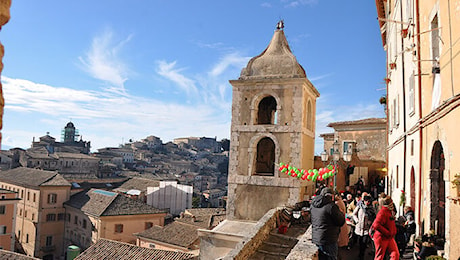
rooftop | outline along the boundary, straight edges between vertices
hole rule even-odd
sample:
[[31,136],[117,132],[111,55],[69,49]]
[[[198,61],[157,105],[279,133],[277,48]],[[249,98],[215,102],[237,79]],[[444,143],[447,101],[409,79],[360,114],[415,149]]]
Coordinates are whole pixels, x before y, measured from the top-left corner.
[[134,245],[116,241],[101,238],[98,241],[75,258],[75,260],[99,260],[103,259],[108,260],[133,260],[137,259],[150,260],[177,260],[194,259],[194,256],[191,254],[180,252],[171,251],[139,247]]
[[386,124],[386,118],[368,118],[364,119],[349,121],[333,122],[328,124],[327,126],[330,127],[346,125],[357,125],[376,124]]
[[0,260],[33,260],[38,259],[40,258],[30,257],[26,255],[13,252],[2,249],[0,249]]
[[146,230],[136,234],[136,236],[153,240],[186,248],[189,248],[198,238],[198,232],[197,230],[201,227],[178,222],[176,221],[163,227],[158,226],[154,226]]
[[14,185],[30,187],[37,188],[40,186],[71,186],[71,184],[55,171],[49,171],[31,168],[21,167],[17,168],[0,172],[0,181],[6,182]]
[[128,198],[120,194],[108,191],[96,189],[92,189],[88,191],[83,191],[72,196],[65,204],[75,208],[79,209],[87,214],[95,216],[108,216],[129,215],[152,214],[166,213],[164,212],[166,211],[155,208],[140,201]]
[[136,177],[133,177],[125,182],[116,189],[113,191],[126,192],[130,190],[138,190],[146,192],[147,191],[147,187],[158,187],[160,182],[160,181],[152,179]]

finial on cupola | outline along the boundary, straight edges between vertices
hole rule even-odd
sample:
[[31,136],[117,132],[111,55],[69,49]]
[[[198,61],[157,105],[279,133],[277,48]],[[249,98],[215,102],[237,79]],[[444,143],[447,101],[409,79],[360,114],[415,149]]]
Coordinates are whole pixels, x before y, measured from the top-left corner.
[[284,27],[284,20],[280,20],[277,24],[276,30],[277,29],[278,30],[282,30]]

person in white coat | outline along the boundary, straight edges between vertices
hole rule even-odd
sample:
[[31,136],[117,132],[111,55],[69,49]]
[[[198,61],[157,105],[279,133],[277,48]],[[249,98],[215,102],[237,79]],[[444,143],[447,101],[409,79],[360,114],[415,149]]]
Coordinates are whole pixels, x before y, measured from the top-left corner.
[[353,218],[356,224],[355,227],[355,231],[354,231],[357,236],[359,243],[359,258],[360,260],[364,259],[364,255],[367,245],[370,240],[369,234],[369,230],[374,220],[376,215],[375,210],[372,204],[372,198],[368,195],[364,195],[362,199],[353,212]]

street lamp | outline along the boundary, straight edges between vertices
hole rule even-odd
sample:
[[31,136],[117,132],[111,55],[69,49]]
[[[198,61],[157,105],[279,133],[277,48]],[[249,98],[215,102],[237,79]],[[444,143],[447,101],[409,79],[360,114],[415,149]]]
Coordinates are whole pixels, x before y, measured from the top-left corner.
[[[332,160],[336,173],[334,176],[333,184],[334,186],[334,191],[336,188],[336,177],[339,171],[338,168],[338,164],[340,160],[340,153],[339,151],[340,145],[338,141],[339,140],[335,140],[332,146],[333,150],[332,155]],[[347,149],[350,151],[344,151],[343,156],[342,156],[344,161],[346,162],[350,162],[352,158],[352,149]],[[328,155],[325,149],[321,154],[321,159],[324,163],[328,161]]]

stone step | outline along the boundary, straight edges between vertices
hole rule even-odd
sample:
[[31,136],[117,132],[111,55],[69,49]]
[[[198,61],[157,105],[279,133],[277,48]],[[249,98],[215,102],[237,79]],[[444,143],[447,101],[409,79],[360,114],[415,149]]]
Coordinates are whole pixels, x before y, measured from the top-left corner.
[[265,254],[261,252],[257,252],[249,258],[247,259],[250,260],[282,260],[286,258],[285,256],[278,256],[267,254]]
[[275,245],[277,244],[272,245],[264,243],[257,249],[257,251],[271,254],[276,255],[288,255],[292,248],[291,246],[284,245]]

